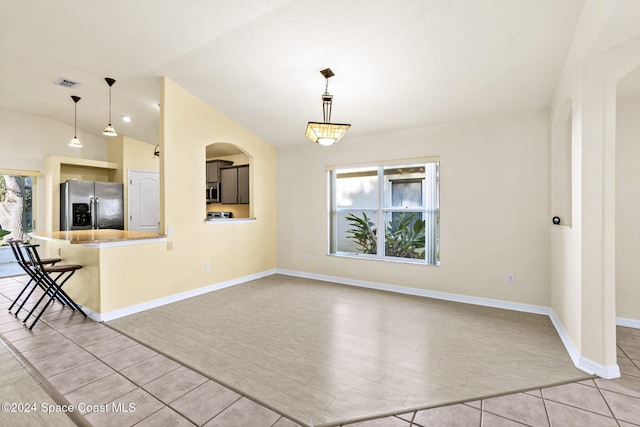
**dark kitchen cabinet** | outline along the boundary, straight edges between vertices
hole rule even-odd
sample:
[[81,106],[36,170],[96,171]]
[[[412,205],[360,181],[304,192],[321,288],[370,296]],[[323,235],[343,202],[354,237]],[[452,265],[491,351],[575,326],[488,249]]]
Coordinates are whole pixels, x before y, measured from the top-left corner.
[[206,162],[206,177],[207,183],[215,183],[220,182],[220,174],[221,168],[230,166],[234,163],[230,161],[218,160],[211,160]]
[[221,203],[226,204],[249,204],[249,165],[241,165],[239,166],[220,168],[221,190]]

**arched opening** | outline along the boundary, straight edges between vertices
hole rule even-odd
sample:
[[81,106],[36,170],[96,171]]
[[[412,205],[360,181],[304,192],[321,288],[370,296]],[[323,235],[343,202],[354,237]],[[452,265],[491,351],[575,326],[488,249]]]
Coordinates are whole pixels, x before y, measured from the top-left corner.
[[248,218],[253,218],[252,191],[253,186],[252,159],[251,155],[238,146],[228,142],[215,142],[206,147],[205,157],[207,170],[206,175],[206,205],[207,219]]

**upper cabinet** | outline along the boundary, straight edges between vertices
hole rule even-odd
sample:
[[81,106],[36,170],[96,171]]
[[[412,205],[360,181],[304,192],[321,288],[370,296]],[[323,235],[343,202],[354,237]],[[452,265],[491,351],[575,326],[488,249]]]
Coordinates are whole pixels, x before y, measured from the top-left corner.
[[230,161],[220,160],[211,160],[206,162],[206,175],[207,183],[216,183],[221,181],[221,177],[220,174],[221,168],[230,166],[234,163]]
[[222,204],[249,204],[249,165],[241,165],[239,166],[227,167],[220,169],[221,195],[220,199]]

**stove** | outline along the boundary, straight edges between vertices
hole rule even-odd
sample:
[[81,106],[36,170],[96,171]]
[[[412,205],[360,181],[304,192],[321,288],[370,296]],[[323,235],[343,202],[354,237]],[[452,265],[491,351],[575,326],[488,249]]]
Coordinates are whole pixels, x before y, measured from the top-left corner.
[[228,219],[233,217],[233,216],[232,212],[207,212],[207,220],[216,219]]

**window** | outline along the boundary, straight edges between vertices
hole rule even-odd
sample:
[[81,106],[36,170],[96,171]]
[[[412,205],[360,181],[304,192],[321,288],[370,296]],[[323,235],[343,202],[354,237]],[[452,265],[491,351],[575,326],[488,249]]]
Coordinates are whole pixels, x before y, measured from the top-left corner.
[[[10,233],[5,237],[22,240],[27,238],[27,234],[33,231],[32,216],[33,218],[32,205],[32,176],[6,175],[0,175],[0,229]],[[4,240],[0,237],[0,244]]]
[[337,168],[330,171],[330,253],[334,255],[393,260],[434,265],[439,265],[439,161],[426,161],[422,163],[412,163],[404,165],[382,165],[354,168]]

